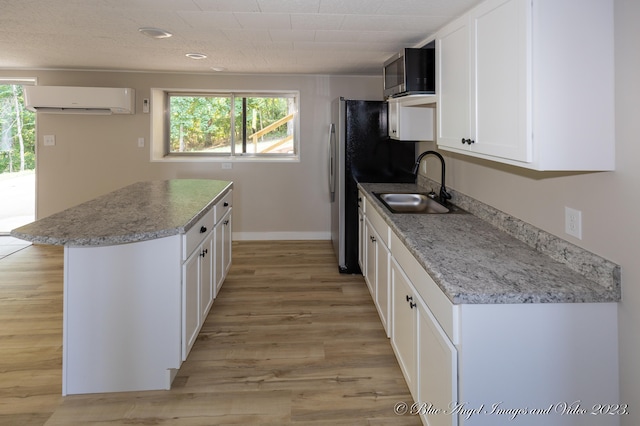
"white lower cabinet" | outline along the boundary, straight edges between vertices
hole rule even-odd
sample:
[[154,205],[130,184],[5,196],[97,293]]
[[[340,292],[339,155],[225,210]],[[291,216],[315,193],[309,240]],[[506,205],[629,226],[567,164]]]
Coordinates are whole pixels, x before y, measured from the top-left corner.
[[360,269],[365,276],[366,261],[365,259],[366,255],[366,244],[365,225],[364,218],[366,207],[366,199],[361,191],[358,194],[358,262]]
[[429,426],[458,425],[457,417],[433,410],[448,408],[453,401],[457,401],[458,390],[457,381],[458,377],[457,352],[456,348],[448,338],[429,309],[418,296],[416,303],[417,327],[416,333],[417,339],[417,384],[417,398],[418,404],[415,409],[420,414]]
[[363,275],[381,319],[383,325],[388,337],[390,336],[390,330],[388,318],[389,307],[390,261],[391,257],[388,245],[388,240],[389,228],[379,214],[372,209],[364,215],[364,226],[361,231],[363,235],[364,259]]
[[395,260],[392,260],[391,274],[392,278],[392,298],[391,343],[404,376],[413,397],[417,402],[416,379],[416,369],[417,349],[416,340],[417,324],[414,297],[414,292],[406,276]]
[[186,359],[211,308],[215,297],[221,286],[231,264],[231,211],[232,189],[224,196],[184,237],[184,255],[186,259],[182,267],[183,280],[182,293],[182,361]]
[[433,426],[458,425],[457,416],[443,413],[457,397],[457,350],[418,293],[412,283],[396,260],[391,261],[392,293],[392,323],[391,343],[406,381],[414,400],[411,412],[415,415],[420,415],[424,423]]
[[366,218],[365,221],[365,225],[366,257],[364,274],[365,281],[367,284],[372,297],[375,302],[375,298],[377,279],[377,252],[380,238],[379,237],[370,223]]
[[491,426],[516,423],[520,426],[555,425],[570,425],[615,426],[620,424],[621,415],[589,414],[600,406],[619,406],[622,414],[627,401],[619,401],[618,379],[617,303],[453,304],[400,239],[373,208],[368,207],[365,214],[365,233],[376,237],[376,244],[367,244],[367,279],[373,289],[372,295],[382,321],[390,336],[391,344],[414,401],[410,413],[420,416],[423,424],[430,426]]
[[214,297],[217,296],[220,290],[231,264],[232,252],[231,248],[232,240],[232,212],[229,204],[226,212],[218,222],[215,227],[215,249],[214,272],[215,292]]
[[214,232],[210,230],[204,240],[183,265],[183,336],[185,337],[182,343],[182,360],[185,361],[195,341],[206,316],[213,302],[212,257],[214,250],[213,246]]
[[[220,259],[220,275],[223,280],[231,261],[231,190],[229,187],[220,203],[216,203],[184,233],[131,243],[105,246],[65,246],[64,267],[63,352],[62,395],[169,389],[194,343],[213,302],[214,288],[213,259]],[[222,244],[216,248],[216,235],[222,235]],[[220,223],[221,234],[216,233],[215,223]]]

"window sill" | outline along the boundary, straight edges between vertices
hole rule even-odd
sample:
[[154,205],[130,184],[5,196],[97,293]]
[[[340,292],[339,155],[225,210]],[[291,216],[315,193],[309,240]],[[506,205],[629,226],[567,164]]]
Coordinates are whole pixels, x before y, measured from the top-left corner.
[[151,158],[151,162],[184,163],[227,163],[232,162],[239,163],[244,162],[253,163],[257,162],[262,163],[295,163],[300,162],[299,156],[291,157],[266,157],[244,156],[225,156],[187,155],[169,155],[161,157]]

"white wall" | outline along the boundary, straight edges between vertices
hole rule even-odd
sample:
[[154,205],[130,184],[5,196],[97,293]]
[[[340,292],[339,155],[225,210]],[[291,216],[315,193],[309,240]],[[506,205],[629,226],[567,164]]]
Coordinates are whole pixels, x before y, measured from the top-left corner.
[[[40,85],[133,87],[136,91],[137,110],[135,115],[96,116],[39,114],[37,120],[38,145],[37,150],[37,217],[41,218],[139,180],[182,178],[209,178],[234,181],[234,239],[330,239],[330,208],[327,180],[327,146],[331,99],[340,96],[361,99],[382,99],[381,77],[282,76],[181,74],[110,72],[28,71],[17,72],[0,71],[1,76],[36,76]],[[142,114],[142,98],[150,98],[150,88],[188,88],[234,90],[300,90],[300,162],[234,162],[232,170],[222,170],[220,162],[192,163],[171,163],[149,162],[149,147],[137,148],[138,137],[144,137],[148,145],[150,135],[150,114]],[[56,135],[56,146],[42,146],[43,135]]]

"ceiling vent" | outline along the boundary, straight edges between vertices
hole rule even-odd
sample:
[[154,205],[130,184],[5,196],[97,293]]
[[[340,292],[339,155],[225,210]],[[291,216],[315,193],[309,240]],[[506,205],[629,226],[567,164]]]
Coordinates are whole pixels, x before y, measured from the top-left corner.
[[79,87],[63,86],[24,86],[24,97],[25,107],[29,110],[39,113],[80,114],[135,114],[135,90],[130,88]]

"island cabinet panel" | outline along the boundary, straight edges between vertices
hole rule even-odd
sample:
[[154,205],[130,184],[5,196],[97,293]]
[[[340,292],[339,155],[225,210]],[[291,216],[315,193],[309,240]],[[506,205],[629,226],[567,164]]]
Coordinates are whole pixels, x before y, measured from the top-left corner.
[[214,289],[214,277],[212,273],[216,247],[214,242],[216,229],[214,222],[216,207],[215,205],[195,226],[183,236],[183,252],[187,248],[186,254],[187,258],[182,267],[182,331],[184,338],[182,342],[182,359],[186,360],[213,303]]
[[[172,382],[194,343],[212,305],[215,294],[231,264],[231,216],[232,182],[206,179],[176,179],[164,181],[139,182],[11,231],[13,236],[37,243],[63,245],[65,249],[64,275],[63,352],[63,395],[91,393],[170,389]],[[221,233],[223,244],[218,246],[216,228],[217,223],[222,223]],[[214,267],[221,271],[214,275]]]
[[232,254],[231,246],[232,242],[232,191],[229,191],[227,195],[219,202],[215,205],[216,216],[216,220],[214,233],[212,267],[213,297],[216,297],[219,292],[230,267],[231,266]]
[[181,252],[180,235],[122,245],[98,247],[65,247],[63,330],[63,395],[155,389],[169,389],[173,372],[181,366]]

